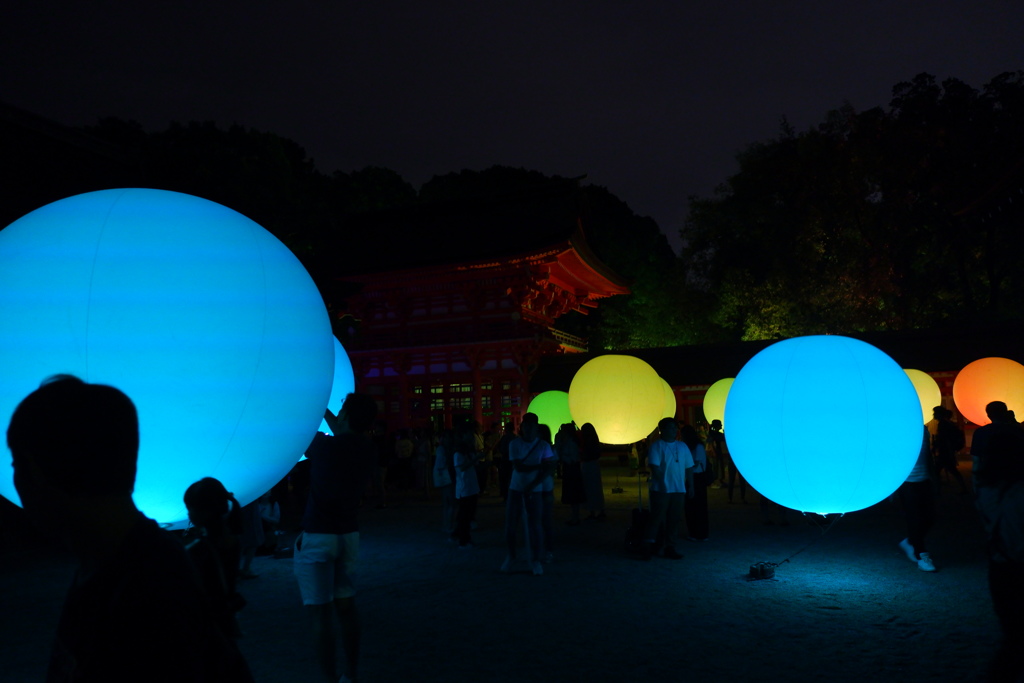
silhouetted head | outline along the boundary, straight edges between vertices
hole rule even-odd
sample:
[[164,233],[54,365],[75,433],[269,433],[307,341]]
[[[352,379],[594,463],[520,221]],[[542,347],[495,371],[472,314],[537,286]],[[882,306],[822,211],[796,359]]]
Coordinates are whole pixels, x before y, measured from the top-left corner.
[[678,434],[678,426],[674,418],[666,417],[658,422],[662,440],[667,441],[675,441]]
[[194,483],[187,488],[184,495],[184,502],[188,511],[189,518],[195,526],[207,528],[223,520],[230,510],[231,495],[220,481],[211,477],[206,477]]
[[535,413],[526,412],[522,418],[520,428],[520,434],[525,441],[533,441],[538,435],[539,418]]
[[476,441],[474,427],[470,423],[465,423],[455,432],[454,447],[454,451],[464,454],[474,453],[476,450]]
[[545,424],[538,424],[537,428],[539,437],[545,441],[549,444],[552,444],[552,438],[551,431],[549,426]]
[[723,426],[721,420],[716,419],[711,422],[710,426],[711,430],[716,431],[721,431]]
[[684,424],[680,429],[680,438],[691,450],[695,449],[700,443],[700,438],[695,428],[688,424]]
[[366,394],[350,393],[346,398],[339,412],[339,420],[344,419],[352,431],[361,434],[369,432],[377,415],[378,409],[375,400]]
[[1008,421],[1008,406],[1002,401],[994,401],[987,404],[985,409],[988,417],[994,423],[1004,423]]
[[41,485],[52,487],[71,498],[110,496],[130,496],[134,488],[139,442],[138,416],[135,406],[123,392],[111,386],[86,383],[75,377],[65,375],[52,378],[26,397],[15,410],[7,430],[7,443],[13,455],[15,485],[27,509],[32,505],[32,489]]

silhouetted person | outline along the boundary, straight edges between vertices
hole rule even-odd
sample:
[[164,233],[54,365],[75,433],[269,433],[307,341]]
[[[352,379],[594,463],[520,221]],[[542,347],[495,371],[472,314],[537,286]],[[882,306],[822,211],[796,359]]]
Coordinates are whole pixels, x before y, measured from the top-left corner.
[[259,575],[252,571],[251,566],[257,551],[265,542],[265,537],[258,499],[241,508],[239,515],[241,529],[240,548],[240,558],[239,577],[245,579],[257,579]]
[[930,434],[927,427],[922,427],[922,441],[917,460],[906,480],[897,491],[907,525],[908,536],[898,544],[911,561],[915,563],[922,571],[932,572],[937,570],[926,547],[925,537],[934,524],[936,518],[934,489],[935,479],[930,452]]
[[452,429],[444,429],[441,434],[435,453],[433,476],[434,480],[434,486],[441,492],[442,506],[442,530],[450,540],[455,541],[457,502],[455,496],[455,483],[457,477],[454,464],[455,442],[455,436]]
[[660,438],[652,443],[648,452],[648,463],[651,473],[649,488],[651,515],[646,532],[644,556],[647,560],[660,549],[655,545],[662,539],[664,557],[671,559],[681,559],[682,555],[675,550],[675,541],[679,525],[682,518],[686,498],[693,495],[693,477],[694,461],[692,452],[686,443],[677,440],[678,426],[673,418],[667,417],[659,421]]
[[580,505],[586,501],[585,490],[581,466],[579,438],[575,424],[571,423],[562,424],[556,436],[554,448],[562,470],[562,485],[561,502],[570,506],[571,516],[567,523],[571,526],[576,526],[580,524]]
[[707,497],[707,489],[710,485],[710,467],[705,448],[701,442],[697,431],[690,425],[683,425],[680,429],[680,439],[689,449],[694,462],[694,468],[692,478],[692,495],[686,497],[684,504],[684,512],[689,540],[707,541],[709,534],[709,517]]
[[480,492],[477,464],[481,455],[476,449],[476,441],[473,424],[469,423],[461,426],[456,434],[453,459],[456,476],[454,494],[457,502],[455,535],[460,548],[467,549],[474,547],[471,536],[472,522],[474,521]]
[[709,449],[713,449],[719,468],[719,477],[723,483],[727,485],[728,499],[730,503],[734,502],[733,497],[734,489],[738,478],[741,501],[745,503],[746,491],[746,482],[742,475],[737,469],[730,453],[725,435],[722,430],[723,426],[720,420],[715,419],[711,422],[708,444]]
[[209,600],[209,604],[225,633],[231,637],[238,637],[240,633],[235,614],[245,606],[245,601],[236,589],[239,572],[241,524],[239,504],[218,479],[206,477],[189,486],[184,495],[184,500],[190,521],[195,527],[197,538],[186,546],[186,550],[198,570]]
[[1017,681],[1024,672],[1024,433],[1014,421],[1003,401],[993,401],[985,407],[991,422],[975,431],[971,451],[974,464],[974,479],[976,490],[976,503],[989,537],[989,586],[995,612],[999,620],[1003,637],[990,671],[990,681]]
[[509,460],[513,470],[508,492],[505,532],[508,554],[501,567],[504,572],[511,571],[517,559],[517,538],[518,528],[524,512],[526,516],[527,534],[530,547],[530,564],[534,575],[543,575],[542,561],[542,484],[546,474],[555,466],[555,457],[551,446],[539,436],[539,424],[537,414],[527,413],[523,416],[520,428],[520,436],[511,442],[509,448]]
[[518,438],[513,427],[505,430],[495,447],[494,452],[499,481],[499,493],[503,501],[507,501],[508,493],[508,489],[511,479],[513,470],[511,462],[509,460],[509,446],[514,439]]
[[944,471],[949,473],[959,484],[962,493],[967,493],[967,487],[964,479],[957,466],[957,453],[966,446],[963,433],[951,420],[953,412],[942,406],[938,406],[933,409],[933,415],[937,422],[935,435],[932,444],[935,455],[935,465],[940,475]]
[[65,538],[79,561],[63,607],[47,676],[47,682],[104,683],[115,681],[253,681],[247,665],[232,641],[221,631],[210,610],[196,570],[179,541],[135,508],[132,497],[136,473],[139,438],[137,411],[129,398],[114,387],[89,384],[64,375],[47,382],[24,399],[12,415],[6,438],[13,457],[15,485],[26,511],[36,524]]
[[580,427],[579,437],[580,443],[581,466],[585,489],[586,504],[589,511],[587,520],[606,521],[605,503],[600,463],[601,451],[599,437],[594,426],[590,423],[586,423]]
[[303,531],[295,543],[294,570],[311,626],[313,643],[324,681],[338,682],[333,624],[334,615],[340,620],[342,644],[346,655],[346,670],[340,681],[356,681],[360,648],[360,625],[354,599],[355,591],[351,575],[358,553],[359,542],[358,515],[360,500],[374,464],[374,443],[367,437],[377,413],[376,403],[370,396],[349,393],[336,418],[329,410],[324,417],[335,436],[318,433],[305,453],[311,462],[309,498],[302,522]]

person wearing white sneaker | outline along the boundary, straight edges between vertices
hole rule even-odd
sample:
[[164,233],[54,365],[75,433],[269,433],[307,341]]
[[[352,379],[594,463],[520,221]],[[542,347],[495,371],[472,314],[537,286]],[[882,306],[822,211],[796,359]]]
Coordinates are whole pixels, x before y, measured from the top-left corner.
[[934,496],[935,476],[933,461],[931,457],[931,442],[930,435],[926,427],[922,427],[922,442],[916,463],[905,481],[897,491],[903,510],[909,536],[898,544],[910,561],[914,562],[922,571],[935,572],[936,568],[925,546],[925,536],[935,523],[935,500]]
[[352,393],[347,396],[337,417],[327,410],[324,417],[335,436],[318,433],[306,454],[311,463],[311,488],[302,522],[303,530],[296,541],[293,568],[310,624],[312,643],[323,683],[334,683],[338,678],[334,621],[338,622],[345,657],[343,681],[355,683],[358,679],[361,627],[354,597],[356,592],[352,577],[358,554],[359,542],[358,516],[361,498],[375,462],[375,448],[368,435],[377,414],[376,403],[369,395]]

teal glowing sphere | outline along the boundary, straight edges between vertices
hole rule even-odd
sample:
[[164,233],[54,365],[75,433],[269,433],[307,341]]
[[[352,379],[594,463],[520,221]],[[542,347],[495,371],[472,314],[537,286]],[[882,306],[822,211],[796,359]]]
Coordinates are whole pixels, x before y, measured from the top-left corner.
[[567,392],[554,390],[540,393],[530,402],[527,412],[536,414],[540,423],[548,426],[551,431],[552,439],[557,434],[562,424],[573,422],[569,409],[569,396]]
[[[335,337],[334,342],[334,368],[332,385],[327,407],[333,414],[337,415],[347,395],[355,391],[355,380],[352,365],[341,343]],[[325,420],[321,421],[320,431],[329,434],[333,434]]]
[[[296,257],[270,233],[241,214],[213,202],[178,193],[145,189],[117,189],[77,195],[39,208],[0,231],[0,419],[5,429],[16,405],[47,377],[61,372],[120,388],[136,403],[140,422],[140,451],[134,500],[145,514],[173,527],[187,519],[182,497],[187,486],[204,476],[217,477],[244,505],[262,494],[287,473],[317,431],[330,393],[334,351],[328,313],[314,283]],[[0,469],[0,495],[18,503],[9,464]]]
[[819,513],[842,513],[866,508],[886,498],[903,483],[916,462],[922,443],[921,409],[916,390],[905,372],[887,355],[867,343],[841,336],[810,336],[781,341],[761,351],[744,366],[732,384],[725,409],[727,443],[737,468],[755,489],[778,504],[801,511]]

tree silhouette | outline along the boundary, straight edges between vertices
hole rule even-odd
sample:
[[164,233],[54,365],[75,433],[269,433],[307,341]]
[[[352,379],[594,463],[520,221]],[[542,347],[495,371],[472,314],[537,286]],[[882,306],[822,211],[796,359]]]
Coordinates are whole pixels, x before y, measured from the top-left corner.
[[1024,71],[997,77],[980,92],[953,78],[939,85],[927,73],[896,86],[888,111],[878,108],[858,113],[848,105],[829,113],[822,123],[798,135],[784,122],[777,138],[751,145],[739,155],[740,171],[719,187],[711,199],[694,199],[683,232],[688,280],[714,298],[712,321],[730,334],[747,339],[767,339],[808,334],[907,329],[984,320],[1020,319],[1018,302],[1024,293],[1024,273],[1019,269],[1021,201],[1011,201],[1023,185]]

